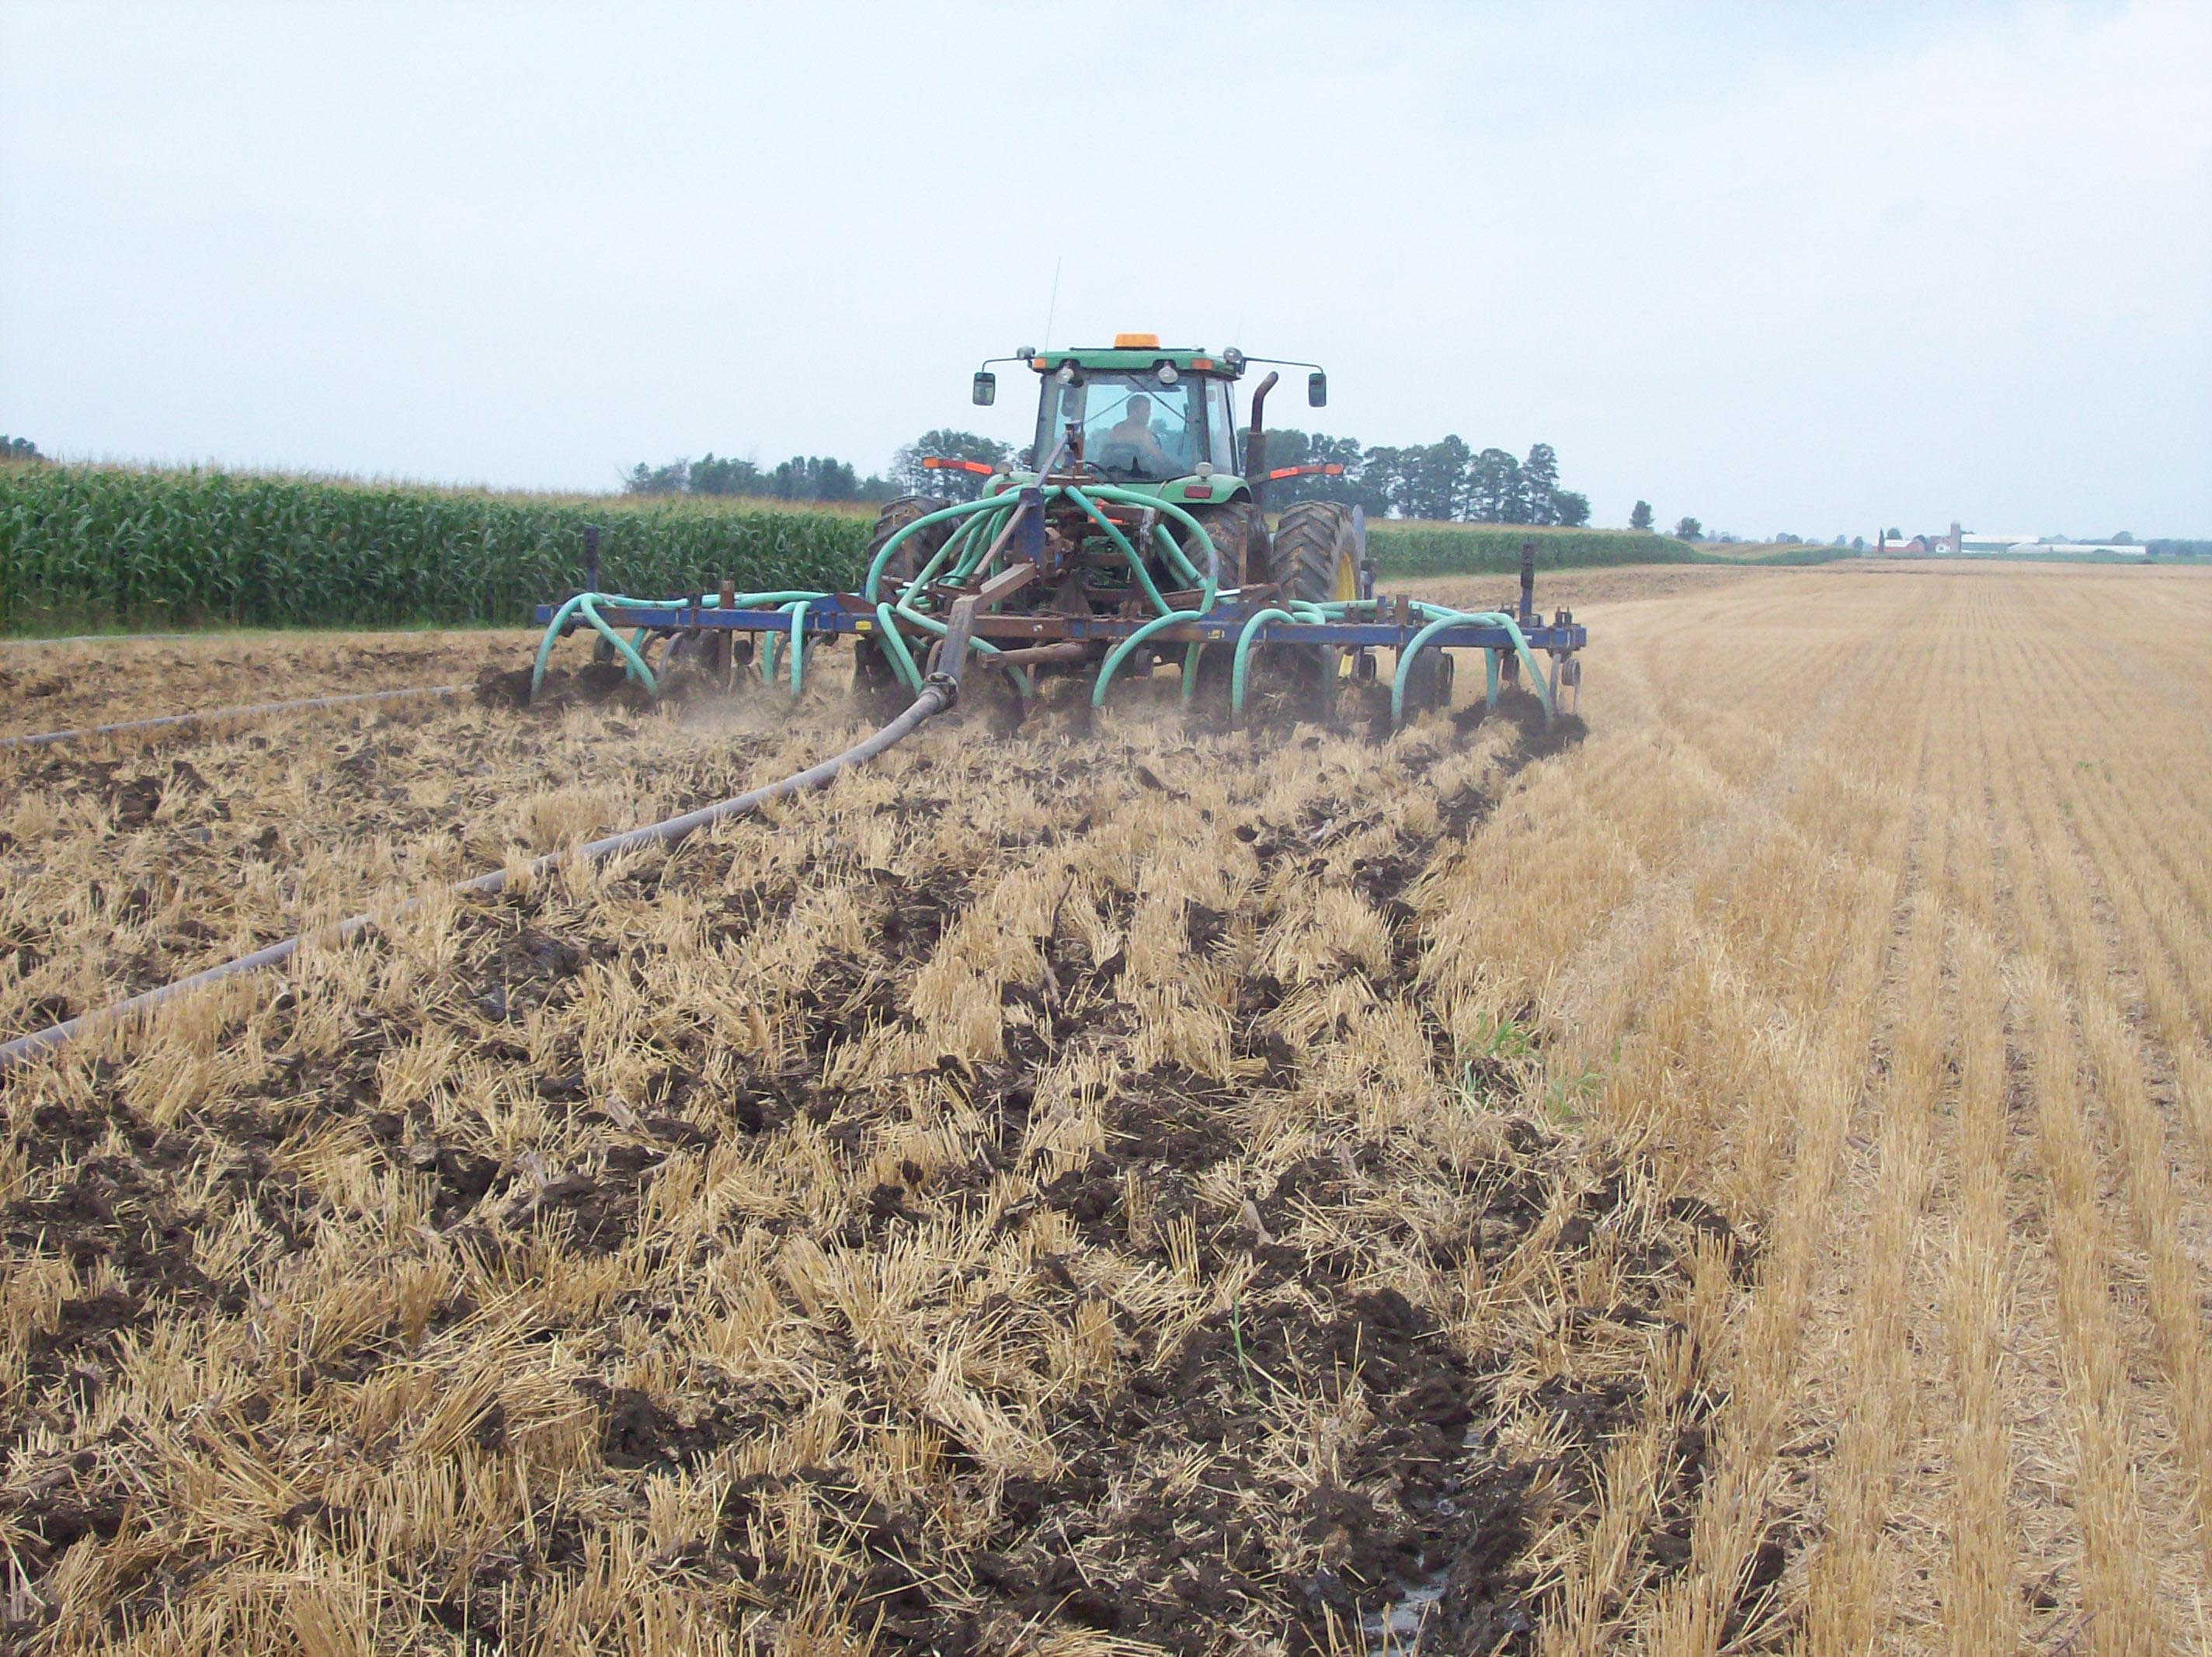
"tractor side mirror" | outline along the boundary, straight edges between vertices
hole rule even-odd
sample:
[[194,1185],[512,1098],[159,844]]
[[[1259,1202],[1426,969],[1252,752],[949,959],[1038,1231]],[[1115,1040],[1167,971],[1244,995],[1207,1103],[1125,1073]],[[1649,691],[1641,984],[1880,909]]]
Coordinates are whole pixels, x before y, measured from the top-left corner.
[[995,403],[996,384],[995,374],[987,370],[981,370],[973,376],[971,393],[972,402],[978,406],[990,406]]
[[1317,370],[1309,374],[1308,384],[1308,400],[1310,406],[1316,408],[1324,407],[1327,403],[1327,378],[1325,373]]

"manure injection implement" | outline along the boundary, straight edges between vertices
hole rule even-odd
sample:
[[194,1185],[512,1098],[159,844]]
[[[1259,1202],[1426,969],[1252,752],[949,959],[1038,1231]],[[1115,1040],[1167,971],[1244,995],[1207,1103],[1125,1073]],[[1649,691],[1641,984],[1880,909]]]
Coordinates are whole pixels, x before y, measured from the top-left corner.
[[[867,762],[957,703],[978,674],[1025,710],[1049,680],[1088,681],[1087,709],[1103,707],[1114,683],[1176,663],[1184,704],[1218,709],[1235,723],[1263,697],[1279,715],[1332,721],[1354,691],[1381,710],[1379,652],[1389,652],[1389,725],[1451,705],[1454,652],[1480,651],[1489,707],[1524,674],[1548,728],[1577,695],[1586,632],[1564,609],[1546,622],[1533,608],[1533,567],[1525,551],[1517,603],[1475,611],[1376,593],[1362,514],[1342,503],[1293,502],[1269,525],[1263,511],[1267,485],[1339,466],[1267,468],[1263,415],[1274,371],[1254,388],[1239,458],[1233,394],[1250,361],[1238,352],[1161,349],[1153,335],[1122,334],[1111,348],[1018,353],[1039,381],[1034,469],[997,473],[974,462],[939,460],[937,469],[983,474],[974,500],[909,495],[884,507],[859,592],[782,590],[644,600],[599,590],[594,541],[586,535],[586,588],[536,612],[544,629],[527,684],[536,698],[559,640],[588,632],[605,679],[632,682],[649,698],[688,683],[732,689],[749,668],[799,694],[825,645],[849,640],[855,691],[893,716],[860,743],[803,771],[696,810],[580,846],[586,862],[681,839]],[[183,993],[291,959],[307,943],[342,944],[378,924],[365,913],[0,1044],[0,1071]],[[462,896],[497,896],[510,879],[503,868],[459,883]],[[974,401],[994,403],[997,381],[988,361],[973,378]],[[1309,367],[1309,403],[1326,404],[1326,376],[1310,364]],[[532,877],[553,870],[565,854],[548,853],[527,865]],[[31,739],[42,743],[93,734],[66,731]]]
[[[826,644],[850,640],[855,690],[878,705],[935,694],[948,707],[981,674],[1026,708],[1048,678],[1087,677],[1089,706],[1103,707],[1115,681],[1177,665],[1184,706],[1214,706],[1238,722],[1262,692],[1291,716],[1333,719],[1346,688],[1364,685],[1379,702],[1377,652],[1391,653],[1388,717],[1394,726],[1452,700],[1454,652],[1480,651],[1489,706],[1524,672],[1549,724],[1577,693],[1586,631],[1562,610],[1547,623],[1534,611],[1531,569],[1525,563],[1517,604],[1480,612],[1376,594],[1364,519],[1356,508],[1329,501],[1296,501],[1269,527],[1263,512],[1267,485],[1340,466],[1267,467],[1263,411],[1276,372],[1254,388],[1239,455],[1234,391],[1252,360],[1239,352],[1161,348],[1153,335],[1121,334],[1111,348],[1018,352],[1039,382],[1033,469],[997,472],[976,461],[925,460],[931,469],[981,476],[976,499],[905,496],[883,509],[860,592],[735,591],[647,600],[599,591],[596,549],[587,545],[586,588],[536,611],[544,633],[531,675],[531,695],[540,694],[555,645],[571,632],[592,634],[595,657],[652,696],[686,680],[732,688],[748,669],[798,694]],[[974,402],[994,403],[997,379],[988,361],[973,377]],[[1309,373],[1309,403],[1326,404],[1326,375]]]

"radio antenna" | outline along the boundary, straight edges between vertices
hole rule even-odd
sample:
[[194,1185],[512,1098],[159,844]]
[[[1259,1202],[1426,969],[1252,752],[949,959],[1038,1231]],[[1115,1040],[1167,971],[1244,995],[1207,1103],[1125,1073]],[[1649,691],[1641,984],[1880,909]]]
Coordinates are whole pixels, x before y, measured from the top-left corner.
[[1048,315],[1040,349],[1048,349],[1050,334],[1056,311],[1057,290],[1060,276],[1061,257],[1056,256],[1048,304]]

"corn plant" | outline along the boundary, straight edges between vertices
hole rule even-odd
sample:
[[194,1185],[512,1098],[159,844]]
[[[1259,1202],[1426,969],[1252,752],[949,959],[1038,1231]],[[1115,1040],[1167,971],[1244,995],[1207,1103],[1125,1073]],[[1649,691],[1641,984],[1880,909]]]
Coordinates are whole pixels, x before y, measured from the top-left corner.
[[584,526],[601,525],[600,585],[635,596],[662,597],[713,590],[725,576],[741,586],[850,587],[860,579],[871,524],[867,514],[737,504],[547,499],[196,470],[164,472],[52,465],[0,466],[0,626],[19,628],[61,622],[118,625],[216,621],[252,625],[523,622],[532,604],[580,586]]

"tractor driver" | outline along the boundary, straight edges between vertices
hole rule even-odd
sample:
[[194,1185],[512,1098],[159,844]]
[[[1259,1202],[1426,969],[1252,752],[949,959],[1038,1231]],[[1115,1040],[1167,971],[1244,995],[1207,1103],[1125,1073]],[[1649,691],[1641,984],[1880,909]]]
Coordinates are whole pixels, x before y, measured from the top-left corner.
[[1122,419],[1106,432],[1101,442],[1101,458],[1107,465],[1125,467],[1157,477],[1172,477],[1182,470],[1177,462],[1168,453],[1150,426],[1151,398],[1139,392],[1127,399]]

